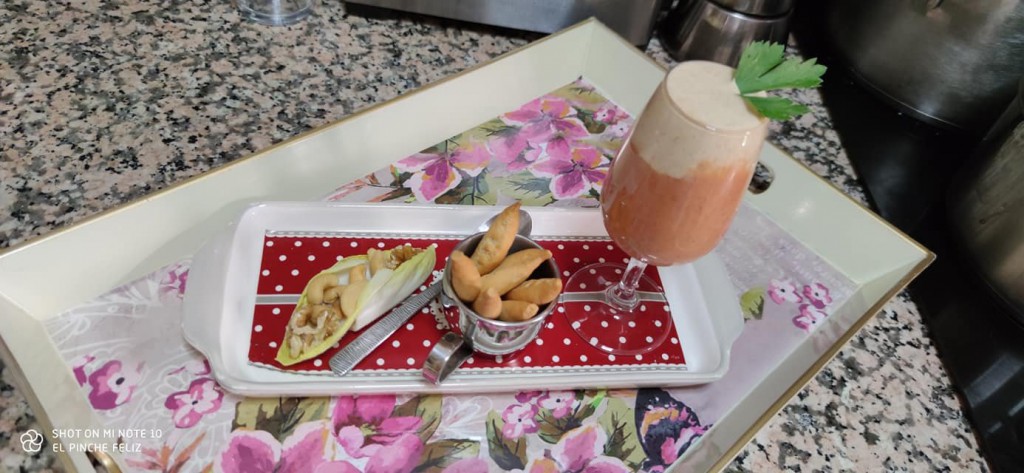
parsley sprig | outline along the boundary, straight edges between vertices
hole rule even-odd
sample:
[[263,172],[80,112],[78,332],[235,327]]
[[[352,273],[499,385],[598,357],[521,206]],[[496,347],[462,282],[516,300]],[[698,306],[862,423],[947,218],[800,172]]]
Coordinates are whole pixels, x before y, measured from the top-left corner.
[[782,44],[758,41],[751,44],[744,50],[735,73],[735,81],[743,98],[762,115],[770,119],[785,120],[807,112],[807,107],[784,97],[761,97],[753,95],[759,92],[793,88],[811,88],[819,86],[822,82],[821,77],[826,72],[826,67],[816,63],[814,58],[803,61],[792,58],[784,58],[784,48]]

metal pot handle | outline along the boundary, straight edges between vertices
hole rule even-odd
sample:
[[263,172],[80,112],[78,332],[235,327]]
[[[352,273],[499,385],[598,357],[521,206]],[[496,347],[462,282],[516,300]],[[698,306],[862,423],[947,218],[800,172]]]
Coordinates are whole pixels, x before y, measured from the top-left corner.
[[914,9],[923,13],[940,8],[944,2],[944,0],[917,0],[913,4],[916,8]]
[[472,350],[460,334],[452,332],[447,332],[442,337],[432,348],[422,369],[423,376],[434,385],[439,385],[472,354]]
[[122,473],[121,469],[109,454],[102,452],[86,452],[86,456],[87,456],[97,472],[112,473]]

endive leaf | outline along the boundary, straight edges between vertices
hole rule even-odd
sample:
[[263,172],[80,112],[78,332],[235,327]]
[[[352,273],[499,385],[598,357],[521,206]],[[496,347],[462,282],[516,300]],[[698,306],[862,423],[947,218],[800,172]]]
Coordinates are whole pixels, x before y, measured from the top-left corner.
[[377,272],[360,295],[357,305],[353,330],[359,331],[374,321],[414,292],[420,287],[429,276],[436,263],[436,254],[433,247],[429,246],[425,250],[399,265],[395,270],[382,269]]
[[354,318],[348,317],[342,319],[342,324],[336,332],[329,337],[325,338],[320,344],[314,345],[309,348],[296,357],[291,357],[288,348],[287,341],[291,333],[290,329],[286,329],[285,337],[280,346],[276,359],[280,363],[285,366],[289,366],[315,357],[323,353],[340,340],[343,335],[350,329],[355,320]]
[[[280,345],[276,360],[284,366],[289,366],[312,358],[326,351],[346,333],[354,322],[354,318],[344,318],[341,326],[336,332],[319,344],[313,346],[296,357],[291,357],[290,355],[287,341],[291,334],[290,328],[286,328],[285,335]],[[356,255],[340,260],[330,267],[317,274],[331,273],[337,275],[339,284],[348,284],[348,270],[358,265],[367,263],[368,259],[365,255]],[[312,277],[304,289],[296,305],[296,309],[304,306],[307,301],[307,295]],[[292,318],[290,313],[288,321]]]
[[[283,365],[287,366],[313,358],[325,352],[341,339],[349,329],[359,330],[368,325],[413,293],[429,276],[436,263],[435,249],[431,246],[398,266],[395,270],[383,269],[377,271],[360,294],[356,303],[355,316],[345,317],[340,328],[322,342],[309,348],[297,357],[290,357],[287,341],[291,334],[290,329],[286,329],[285,338],[281,344],[276,360]],[[331,267],[318,274],[333,273],[338,275],[339,284],[348,284],[348,269],[369,261],[365,254],[342,259]],[[295,308],[301,308],[306,302],[309,282]]]

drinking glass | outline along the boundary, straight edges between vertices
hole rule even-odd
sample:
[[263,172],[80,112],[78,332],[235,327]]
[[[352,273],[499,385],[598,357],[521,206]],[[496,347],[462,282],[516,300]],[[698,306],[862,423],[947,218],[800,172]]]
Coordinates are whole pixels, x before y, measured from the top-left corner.
[[261,24],[273,26],[282,26],[296,23],[311,14],[316,0],[237,0],[239,12],[245,18]]
[[767,120],[748,107],[735,86],[732,67],[704,61],[689,61],[676,66],[659,85],[614,161],[602,190],[601,205],[605,228],[617,245],[631,257],[625,266],[614,262],[591,264],[580,269],[567,281],[565,300],[589,301],[582,316],[571,315],[570,324],[584,340],[607,353],[622,355],[642,354],[658,347],[670,334],[671,316],[662,296],[662,289],[644,272],[648,266],[665,266],[689,263],[709,253],[718,244],[730,224],[752,176],[767,132]]

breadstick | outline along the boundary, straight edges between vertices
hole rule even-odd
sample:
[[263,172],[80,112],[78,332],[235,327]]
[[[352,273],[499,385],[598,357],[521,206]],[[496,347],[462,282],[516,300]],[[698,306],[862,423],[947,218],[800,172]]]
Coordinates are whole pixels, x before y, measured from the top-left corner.
[[452,276],[451,277],[452,287],[459,298],[466,303],[474,301],[480,293],[481,285],[480,281],[481,277],[475,264],[465,254],[460,251],[455,251],[450,255]]
[[502,211],[495,219],[473,253],[471,257],[481,275],[486,275],[496,268],[506,256],[514,241],[519,224],[519,211],[521,204],[517,202]]
[[499,294],[503,295],[526,280],[537,267],[552,256],[551,252],[547,250],[531,248],[514,253],[505,258],[500,265],[491,272],[481,278],[481,291],[493,287]]
[[510,322],[517,322],[529,320],[538,313],[539,308],[536,304],[515,300],[504,300],[501,304],[501,309],[499,317],[500,320]]
[[481,292],[473,304],[473,310],[480,316],[490,319],[496,319],[501,314],[502,306],[500,296],[493,288]]
[[560,278],[546,278],[540,279],[527,280],[510,291],[504,296],[508,299],[527,302],[539,305],[547,304],[557,298],[562,289],[562,282]]

